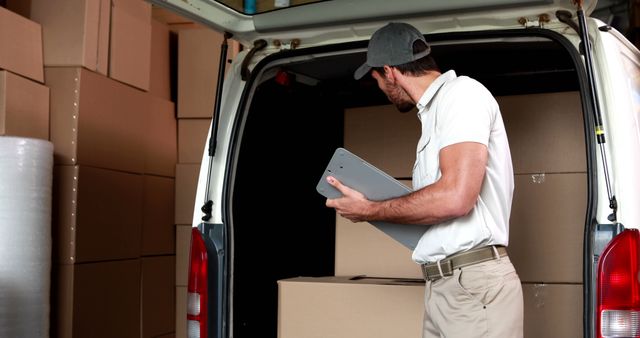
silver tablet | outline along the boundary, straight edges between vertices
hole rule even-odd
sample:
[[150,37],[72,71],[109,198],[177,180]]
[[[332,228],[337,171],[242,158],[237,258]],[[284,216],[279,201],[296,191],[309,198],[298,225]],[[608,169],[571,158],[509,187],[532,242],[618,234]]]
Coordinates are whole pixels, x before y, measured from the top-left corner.
[[[412,190],[384,172],[343,148],[337,148],[328,165],[318,183],[316,189],[320,194],[330,199],[341,197],[341,193],[326,181],[326,176],[333,176],[345,185],[362,193],[370,200],[379,201],[402,196],[412,192]],[[416,248],[418,241],[429,225],[406,225],[375,221],[370,223],[400,243],[412,250]]]

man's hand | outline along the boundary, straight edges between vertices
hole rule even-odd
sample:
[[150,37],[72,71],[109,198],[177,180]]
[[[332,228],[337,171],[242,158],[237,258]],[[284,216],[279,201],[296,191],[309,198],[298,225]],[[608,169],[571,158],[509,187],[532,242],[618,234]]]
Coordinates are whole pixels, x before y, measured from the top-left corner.
[[327,199],[326,206],[334,208],[338,214],[354,222],[369,221],[371,216],[374,202],[370,201],[361,193],[344,185],[334,177],[328,175],[327,182],[341,192],[343,196],[335,199]]

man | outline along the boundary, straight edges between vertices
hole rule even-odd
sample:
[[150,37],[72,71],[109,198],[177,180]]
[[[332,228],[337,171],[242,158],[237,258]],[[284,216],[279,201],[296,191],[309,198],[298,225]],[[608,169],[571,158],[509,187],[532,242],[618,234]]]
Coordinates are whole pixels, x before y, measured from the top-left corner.
[[366,63],[356,70],[354,78],[359,79],[370,72],[380,88],[400,111],[406,112],[416,106],[423,131],[417,147],[413,176],[414,193],[385,201],[368,201],[364,195],[342,184],[332,176],[327,181],[343,193],[341,198],[327,200],[326,205],[335,208],[340,215],[354,221],[385,221],[403,224],[430,224],[413,253],[413,260],[421,265],[426,282],[423,337],[523,337],[523,301],[520,281],[506,253],[508,241],[508,227],[513,191],[513,171],[507,137],[498,105],[488,90],[480,83],[468,77],[458,75],[452,70],[441,74],[430,54],[430,48],[421,33],[412,26],[402,23],[390,23],[375,32],[369,43]]

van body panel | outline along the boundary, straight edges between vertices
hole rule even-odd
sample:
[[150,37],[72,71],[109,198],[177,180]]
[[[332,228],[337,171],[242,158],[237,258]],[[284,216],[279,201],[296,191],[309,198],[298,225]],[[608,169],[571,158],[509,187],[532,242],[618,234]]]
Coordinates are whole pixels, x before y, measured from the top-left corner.
[[[222,93],[219,127],[217,135],[217,145],[216,156],[212,157],[209,156],[209,140],[211,136],[211,126],[210,126],[203,153],[198,181],[199,182],[196,192],[196,202],[194,208],[192,227],[197,227],[201,222],[202,213],[201,208],[206,201],[210,200],[214,202],[212,210],[212,217],[208,222],[216,224],[224,224],[222,212],[223,191],[225,190],[224,184],[227,172],[228,159],[230,153],[233,131],[237,113],[246,82],[241,80],[240,72],[242,60],[246,53],[240,53],[236,59],[232,63],[227,76],[228,80],[224,82]],[[205,196],[206,188],[205,182],[210,182],[209,190],[211,196]],[[207,180],[210,164],[212,169],[210,180]]]
[[[594,59],[597,67],[598,81],[598,87],[606,140],[611,184],[618,203],[617,221],[627,228],[640,228],[640,209],[636,206],[640,198],[640,176],[638,170],[640,163],[640,52],[632,46],[615,30],[602,31],[597,28],[607,25],[596,21],[590,27],[593,37]],[[611,222],[606,218],[611,212],[604,183],[599,185],[598,190],[599,199],[597,217],[598,223],[605,224]],[[604,182],[604,170],[602,166],[601,154],[598,152],[598,182]]]

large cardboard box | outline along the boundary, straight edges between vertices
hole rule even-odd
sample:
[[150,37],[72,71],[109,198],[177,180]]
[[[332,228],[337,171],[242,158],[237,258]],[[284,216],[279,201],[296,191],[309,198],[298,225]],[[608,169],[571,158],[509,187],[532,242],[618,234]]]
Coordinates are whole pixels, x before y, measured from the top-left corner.
[[113,78],[145,91],[149,89],[150,73],[151,41],[151,4],[144,1],[133,0],[111,0],[112,5],[111,22],[110,54],[109,59],[109,76]]
[[178,118],[210,118],[213,116],[219,64],[220,47],[223,40],[223,35],[210,29],[200,28],[196,29],[188,29],[179,31],[178,38]]
[[0,71],[0,135],[16,136],[36,138],[47,140],[49,139],[49,88],[35,82],[11,73],[7,71]]
[[[587,206],[586,202],[587,174],[574,173],[570,174],[516,175],[514,197],[510,222],[509,256],[523,282],[570,283],[580,283],[582,279],[582,259],[584,220]],[[369,223],[353,223],[337,215],[336,222],[336,241],[335,274],[339,276],[350,275],[364,275],[374,277],[422,278],[420,267],[411,260],[411,251],[380,231]]]
[[583,337],[583,286],[579,284],[523,284],[524,312],[524,338],[550,337]]
[[141,259],[142,264],[141,291],[141,338],[152,338],[175,331],[175,287],[173,281],[175,261],[175,256],[159,256],[155,257],[145,257]]
[[300,277],[278,281],[279,294],[278,315],[278,338],[324,338],[328,337],[339,338],[385,338],[389,337],[418,338],[422,336],[422,328],[424,309],[424,282],[417,282],[389,279],[363,279],[344,277]]
[[192,224],[196,202],[195,199],[200,168],[200,164],[178,164],[176,167],[176,189],[175,212],[175,224]]
[[42,25],[44,53],[44,65],[49,66],[81,66],[93,71],[106,75],[108,70],[110,22],[111,4],[110,0],[31,0],[31,18]]
[[51,88],[51,139],[55,147],[54,158],[56,164],[75,165],[86,165],[143,174],[145,165],[145,147],[147,140],[143,135],[149,130],[148,123],[151,96],[99,74],[77,67],[46,67],[46,84]]
[[140,291],[141,271],[139,259],[107,262],[67,265],[58,265],[53,268],[56,276],[56,288],[57,292],[53,292],[52,318],[52,336],[60,338],[90,337],[95,338],[140,338]]
[[143,175],[143,199],[142,239],[141,248],[141,255],[146,256],[175,254],[176,243],[175,239],[174,220],[175,180],[171,178],[147,175]]
[[43,65],[42,36],[42,29],[41,25],[6,9],[0,6],[0,69],[5,69],[39,82],[44,82]]
[[176,225],[176,267],[175,286],[188,286],[189,261],[190,257],[190,250],[192,231],[192,225]]
[[399,243],[369,223],[365,222],[354,223],[337,215],[336,223],[335,276],[346,276],[361,275],[371,277],[381,277],[412,278],[419,279],[423,278],[420,266],[412,260],[412,250]]
[[[586,172],[583,120],[579,92],[560,92],[539,94],[496,97],[501,109],[510,144],[515,173],[574,172]],[[411,177],[415,156],[415,148],[420,135],[420,123],[414,112],[400,114],[393,105],[349,109],[345,110],[345,126],[344,143],[346,148],[396,178],[406,178]],[[544,106],[540,106],[539,102],[545,102]]]
[[149,92],[153,95],[157,96],[166,100],[171,100],[171,67],[170,32],[169,28],[166,24],[155,19],[151,20],[151,37],[150,70]]
[[523,175],[515,175],[515,189],[510,224],[510,241],[508,250],[510,258],[523,282],[567,283],[580,283],[582,279],[584,226],[587,204],[587,174],[574,173],[569,174]]
[[496,98],[500,106],[509,140],[515,174],[574,172],[586,172],[586,154],[584,142],[584,126],[579,92],[560,92],[539,94],[506,96]]
[[392,105],[345,109],[344,140],[344,146],[353,153],[394,177],[407,179],[411,179],[416,153],[416,147],[420,137],[421,125],[415,110],[407,113],[401,113]]
[[178,163],[201,163],[203,154],[205,148],[208,149],[207,137],[211,124],[211,119],[180,119],[178,122]]
[[53,230],[55,249],[53,257],[56,262],[66,264],[122,259],[138,258],[140,254],[143,201],[143,176],[139,175],[85,166],[54,166],[54,181]]
[[144,132],[139,131],[139,137],[144,138],[146,142],[144,148],[145,153],[144,160],[144,173],[171,177],[175,177],[175,167],[178,155],[177,124],[175,116],[175,106],[173,102],[148,94],[143,94],[144,99],[149,103],[150,109],[146,110],[147,114],[145,121]]

